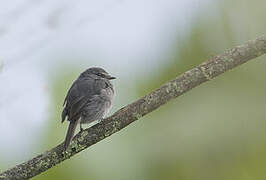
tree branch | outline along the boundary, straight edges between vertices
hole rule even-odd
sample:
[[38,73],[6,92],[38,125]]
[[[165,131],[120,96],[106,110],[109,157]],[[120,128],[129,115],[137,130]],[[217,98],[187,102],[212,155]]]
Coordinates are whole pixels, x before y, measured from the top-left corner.
[[27,179],[35,176],[71,157],[83,150],[119,131],[133,122],[171,100],[183,94],[193,88],[237,66],[266,53],[266,36],[263,36],[234,48],[214,57],[194,68],[186,72],[145,96],[121,109],[101,122],[77,134],[74,138],[70,147],[64,156],[63,151],[63,143],[43,153],[24,163],[18,165],[0,174],[0,179]]

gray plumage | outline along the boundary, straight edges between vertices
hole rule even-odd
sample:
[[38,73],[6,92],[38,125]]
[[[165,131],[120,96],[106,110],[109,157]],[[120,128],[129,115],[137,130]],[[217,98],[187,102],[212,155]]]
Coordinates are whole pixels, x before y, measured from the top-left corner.
[[107,114],[110,109],[112,105],[114,93],[113,85],[111,84],[110,80],[115,79],[115,77],[110,76],[106,71],[101,68],[94,67],[88,69],[82,73],[80,75],[76,81],[72,85],[68,92],[63,104],[64,108],[62,114],[62,121],[63,123],[67,116],[67,120],[70,121],[64,145],[64,149],[66,150],[70,143],[74,134],[78,122],[82,131],[81,124],[88,123],[98,120],[100,121]]

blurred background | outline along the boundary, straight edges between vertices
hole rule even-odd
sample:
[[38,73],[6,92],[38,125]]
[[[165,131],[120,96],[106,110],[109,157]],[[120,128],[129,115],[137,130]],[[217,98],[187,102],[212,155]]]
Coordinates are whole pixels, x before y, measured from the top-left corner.
[[[92,66],[100,66],[118,78],[114,83],[116,94],[115,104],[110,114],[157,88],[163,83],[194,67],[207,59],[232,47],[266,33],[265,14],[266,1],[256,0],[160,0],[156,1],[148,0],[112,0],[90,1],[79,0],[73,1],[45,0],[13,0],[11,1],[1,1],[0,12],[0,171],[4,170],[29,159],[63,142],[68,123],[61,124],[60,119],[63,101],[68,89],[79,73]],[[192,90],[132,124],[126,128],[40,175],[33,178],[37,180],[56,179],[88,179],[103,180],[107,179],[174,180],[188,180],[192,179],[205,180],[237,180],[266,179],[266,120],[266,79],[266,56],[262,56]]]

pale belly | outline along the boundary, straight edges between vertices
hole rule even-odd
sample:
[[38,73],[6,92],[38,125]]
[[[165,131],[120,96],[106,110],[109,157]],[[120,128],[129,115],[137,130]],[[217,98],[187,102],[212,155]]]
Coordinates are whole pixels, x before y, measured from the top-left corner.
[[102,90],[101,94],[98,96],[94,98],[92,103],[88,104],[88,106],[84,108],[84,111],[82,116],[80,120],[80,123],[84,124],[85,123],[90,123],[94,121],[101,121],[109,112],[112,107],[114,95],[113,91],[110,89],[104,89],[106,90]]

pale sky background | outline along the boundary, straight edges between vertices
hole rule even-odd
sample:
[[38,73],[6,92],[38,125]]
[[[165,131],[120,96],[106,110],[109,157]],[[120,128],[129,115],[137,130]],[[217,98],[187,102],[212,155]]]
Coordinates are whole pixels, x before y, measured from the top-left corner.
[[0,11],[0,103],[0,133],[1,155],[15,159],[26,155],[21,152],[30,152],[34,151],[33,143],[42,135],[43,128],[47,119],[47,112],[49,108],[49,78],[56,76],[56,70],[62,71],[63,65],[76,66],[86,66],[84,69],[90,66],[103,66],[111,72],[115,72],[116,76],[130,77],[132,73],[137,71],[141,73],[148,72],[160,65],[161,57],[168,53],[178,38],[184,36],[199,11],[206,11],[206,16],[212,15],[210,10],[215,11],[214,1],[206,0],[136,0],[132,1],[126,0],[112,0],[92,1],[78,0],[74,1],[46,0],[18,0],[2,1]]

